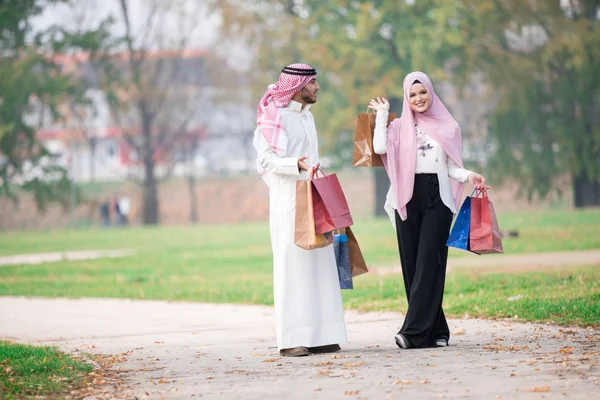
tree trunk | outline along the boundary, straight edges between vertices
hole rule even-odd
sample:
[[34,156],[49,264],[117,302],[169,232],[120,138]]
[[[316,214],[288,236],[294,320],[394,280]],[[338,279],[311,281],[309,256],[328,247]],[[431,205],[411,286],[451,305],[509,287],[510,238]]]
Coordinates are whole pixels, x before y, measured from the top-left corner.
[[197,206],[197,198],[195,189],[196,181],[194,171],[190,170],[187,178],[190,200],[190,221],[193,225],[198,222]]
[[600,206],[600,185],[598,181],[589,180],[585,171],[581,171],[578,175],[573,176],[574,205],[577,208],[591,207]]
[[89,174],[90,182],[95,182],[95,165],[96,155],[97,145],[97,141],[95,137],[91,137],[89,141],[90,155],[90,162],[89,169],[90,167]]
[[144,142],[143,147],[144,152],[143,156],[144,170],[143,207],[143,217],[142,221],[144,225],[157,225],[159,222],[159,209],[157,187],[157,183],[154,171],[155,167],[154,153],[153,150],[151,132],[151,124],[150,119],[142,109],[142,121]]
[[[577,175],[573,175],[574,204],[576,208],[595,207],[600,205],[600,178],[595,172],[590,180],[585,163]],[[590,99],[587,115],[584,126],[586,137],[591,139],[593,135],[593,127],[597,125],[598,121],[597,116],[597,109],[593,95]],[[583,154],[589,151],[595,150],[581,146],[578,153]],[[600,163],[600,156],[597,152],[592,154],[592,159],[595,159],[597,164]],[[574,116],[578,115],[574,110]],[[576,108],[580,108],[578,104]]]
[[299,62],[299,52],[298,47],[296,43],[296,33],[295,19],[297,16],[294,10],[295,0],[287,0],[285,6],[286,13],[289,15],[292,20],[291,34],[289,44],[291,60],[291,63]]
[[149,165],[145,162],[145,175],[143,193],[143,219],[142,221],[144,225],[156,225],[159,223],[158,214],[158,207],[157,184],[154,174],[154,165]]
[[187,167],[188,165],[187,178],[188,186],[190,202],[190,222],[193,224],[198,223],[197,204],[196,188],[195,163],[194,162],[198,146],[198,142],[197,138],[194,138],[190,147],[187,152]]
[[[390,181],[384,168],[382,167],[374,167],[375,193],[375,199],[376,203],[375,208],[375,216],[387,216],[384,207],[386,196],[390,186]],[[396,112],[398,117],[401,110],[402,101],[396,97],[389,98],[390,108],[390,112]]]

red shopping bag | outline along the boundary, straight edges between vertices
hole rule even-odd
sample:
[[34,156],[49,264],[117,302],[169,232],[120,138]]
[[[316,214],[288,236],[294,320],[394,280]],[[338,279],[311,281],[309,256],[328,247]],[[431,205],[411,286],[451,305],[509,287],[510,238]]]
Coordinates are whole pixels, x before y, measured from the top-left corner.
[[[349,209],[348,204],[336,174],[325,175],[320,169],[314,173],[312,181],[313,189],[313,208],[315,223],[315,230],[316,234],[321,234],[333,231],[335,229],[345,228],[354,224]],[[317,176],[319,170],[323,176],[318,178]]]
[[469,237],[470,251],[479,254],[486,254],[503,253],[501,235],[494,208],[489,198],[486,189],[477,191],[475,196],[471,198],[471,211]]

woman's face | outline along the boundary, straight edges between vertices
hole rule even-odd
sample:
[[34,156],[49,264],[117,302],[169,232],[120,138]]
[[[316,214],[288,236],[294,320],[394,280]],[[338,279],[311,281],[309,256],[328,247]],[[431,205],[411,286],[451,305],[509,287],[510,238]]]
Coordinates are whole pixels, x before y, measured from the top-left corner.
[[430,108],[431,104],[431,98],[428,92],[422,83],[415,83],[410,87],[409,100],[409,104],[411,109],[415,112],[421,113],[425,112]]

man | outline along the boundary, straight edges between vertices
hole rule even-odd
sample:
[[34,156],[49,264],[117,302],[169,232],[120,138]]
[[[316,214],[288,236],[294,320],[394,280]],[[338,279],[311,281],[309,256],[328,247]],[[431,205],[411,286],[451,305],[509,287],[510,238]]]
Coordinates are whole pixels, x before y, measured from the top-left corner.
[[100,207],[100,213],[103,223],[104,226],[107,227],[110,225],[110,209],[109,200],[107,199],[102,202],[102,203]]
[[258,107],[254,146],[258,153],[257,166],[259,172],[269,187],[270,201],[270,231],[273,255],[274,277],[274,296],[278,350],[282,356],[304,356],[314,353],[334,352],[340,350],[339,344],[346,343],[346,330],[335,258],[332,246],[311,250],[302,249],[294,244],[296,180],[309,178],[309,170],[319,165],[317,133],[313,117],[309,110],[310,106],[316,102],[319,86],[314,68],[304,64],[291,64],[283,69],[278,82],[269,86]]
[[118,199],[118,203],[123,225],[128,225],[128,216],[130,208],[130,202],[129,197],[125,196]]

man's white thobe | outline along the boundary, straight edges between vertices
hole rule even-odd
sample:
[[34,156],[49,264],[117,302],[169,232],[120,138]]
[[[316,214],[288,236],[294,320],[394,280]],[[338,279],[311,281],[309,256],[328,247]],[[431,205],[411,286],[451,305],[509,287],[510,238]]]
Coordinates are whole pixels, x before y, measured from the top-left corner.
[[309,110],[309,105],[302,108],[301,104],[292,100],[287,107],[278,109],[288,139],[286,153],[283,157],[278,156],[271,148],[257,127],[254,137],[254,145],[258,153],[257,163],[266,171],[264,178],[269,188],[270,198],[270,231],[273,255],[274,299],[276,320],[277,342],[279,350],[298,346],[313,347],[334,344],[342,344],[347,342],[346,330],[340,289],[333,246],[311,250],[302,249],[294,244],[295,206],[296,180],[307,179],[307,173],[298,171],[297,161],[300,156],[308,156],[306,163],[311,166],[319,162],[317,135],[313,117]]

